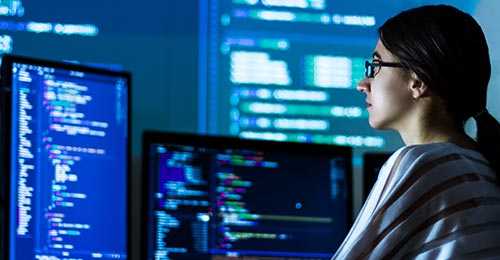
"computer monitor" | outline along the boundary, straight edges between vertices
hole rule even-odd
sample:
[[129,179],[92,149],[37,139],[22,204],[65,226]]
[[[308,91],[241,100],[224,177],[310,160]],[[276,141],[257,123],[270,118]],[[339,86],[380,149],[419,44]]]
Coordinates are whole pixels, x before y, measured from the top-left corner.
[[367,152],[363,154],[363,201],[367,201],[366,200],[374,185],[378,177],[379,172],[384,164],[389,158],[393,154],[390,152]]
[[143,240],[141,259],[330,259],[346,235],[352,223],[351,192],[351,147],[321,144],[240,139],[232,137],[146,131],[143,135],[143,203],[145,215],[142,222]]
[[1,160],[4,189],[2,200],[5,207],[3,255],[6,259],[127,259],[129,220],[129,199],[130,102],[131,73],[111,71],[74,64],[7,55],[3,57],[1,71]]

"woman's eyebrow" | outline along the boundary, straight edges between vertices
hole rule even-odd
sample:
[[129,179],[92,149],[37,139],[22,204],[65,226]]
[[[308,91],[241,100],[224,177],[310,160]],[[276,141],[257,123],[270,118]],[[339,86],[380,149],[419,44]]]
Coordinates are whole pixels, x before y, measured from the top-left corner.
[[376,59],[381,59],[381,55],[376,51],[374,51],[372,55],[372,57],[373,59],[378,58]]

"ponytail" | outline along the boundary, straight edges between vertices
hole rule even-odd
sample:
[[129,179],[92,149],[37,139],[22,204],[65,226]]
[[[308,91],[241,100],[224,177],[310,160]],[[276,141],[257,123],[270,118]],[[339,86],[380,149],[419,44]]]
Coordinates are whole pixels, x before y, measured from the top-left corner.
[[477,140],[480,152],[482,153],[489,162],[496,173],[498,178],[496,182],[500,183],[500,123],[485,109],[474,116],[477,126]]

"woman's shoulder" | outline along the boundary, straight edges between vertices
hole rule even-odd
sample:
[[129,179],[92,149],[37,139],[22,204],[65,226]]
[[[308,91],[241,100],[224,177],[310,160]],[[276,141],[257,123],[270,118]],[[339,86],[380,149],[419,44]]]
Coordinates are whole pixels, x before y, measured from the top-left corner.
[[[364,234],[370,239],[374,237],[377,245],[384,244],[392,248],[391,242],[402,248],[401,256],[408,255],[402,259],[411,258],[413,253],[424,252],[425,246],[411,248],[415,245],[424,245],[429,241],[445,250],[452,250],[459,251],[467,248],[453,243],[457,234],[466,241],[474,241],[476,235],[484,236],[488,240],[497,234],[488,233],[492,226],[497,221],[500,211],[498,204],[500,197],[500,189],[497,185],[494,172],[480,153],[449,143],[430,143],[426,144],[403,147],[394,153],[394,162],[391,174],[394,173],[393,183],[388,194],[382,201],[375,211],[374,218],[370,219],[369,226]],[[485,227],[470,233],[470,228],[479,226]]]
[[428,160],[433,160],[439,158],[443,159],[447,158],[452,159],[467,159],[487,163],[487,161],[482,154],[476,151],[464,148],[452,143],[446,142],[436,142],[432,143],[429,143],[414,145],[405,146],[399,149],[395,154],[399,157],[405,157],[405,160],[409,160],[419,162],[425,162]]
[[[482,154],[473,150],[463,148],[452,143],[441,142],[429,143],[402,147],[398,151],[393,154],[392,160],[397,163],[397,170],[403,175],[419,172],[438,171],[442,174],[449,173],[454,175],[462,173],[471,173],[469,172],[483,173],[487,175],[495,176],[488,162]],[[422,177],[427,175],[422,174]]]

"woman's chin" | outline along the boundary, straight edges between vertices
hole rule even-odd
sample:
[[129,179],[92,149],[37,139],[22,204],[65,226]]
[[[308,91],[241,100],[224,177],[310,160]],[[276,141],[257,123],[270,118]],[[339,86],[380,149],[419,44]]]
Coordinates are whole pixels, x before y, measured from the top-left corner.
[[379,121],[373,120],[369,120],[369,124],[371,128],[379,130],[383,130],[387,129],[383,123]]
[[374,121],[376,120],[369,119],[369,123],[370,127],[376,129],[381,129],[378,127],[380,127],[378,123],[379,122]]

